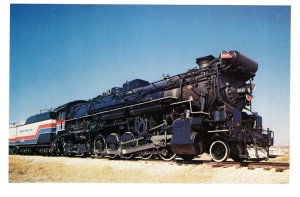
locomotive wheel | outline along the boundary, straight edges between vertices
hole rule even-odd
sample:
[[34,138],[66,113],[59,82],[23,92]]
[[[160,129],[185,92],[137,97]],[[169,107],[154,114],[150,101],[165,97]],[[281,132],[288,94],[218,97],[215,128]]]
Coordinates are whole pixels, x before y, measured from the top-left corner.
[[[118,151],[120,143],[120,142],[118,134],[114,133],[113,133],[109,135],[108,135],[105,141],[106,141],[106,147],[108,151]],[[108,153],[108,155],[110,159],[115,159],[119,157],[118,153]]]
[[229,156],[229,148],[228,144],[224,141],[220,140],[217,140],[212,143],[209,150],[210,155],[213,161],[217,162],[221,162],[226,161]]
[[168,146],[161,149],[162,154],[161,152],[159,155],[159,157],[163,160],[167,161],[172,160],[176,157],[176,154],[172,152],[171,148],[169,147],[171,146]]
[[104,153],[105,149],[105,141],[103,136],[101,135],[99,135],[95,138],[94,143],[94,153],[98,158],[102,158],[103,157],[105,152]]
[[244,162],[242,161],[246,160],[246,158],[242,158],[239,156],[239,152],[238,145],[236,144],[232,144],[230,151],[231,153],[231,158],[236,162]]
[[[132,140],[136,139],[135,138],[134,136],[131,132],[128,132],[124,133],[121,137],[121,142],[126,142]],[[134,147],[136,143],[134,142],[133,142],[126,144],[122,145],[122,148],[127,148]],[[133,156],[133,154],[125,154],[121,156],[123,157],[121,158],[127,159],[131,159]]]
[[235,156],[231,158],[236,162],[240,162],[240,163],[246,160],[244,159],[246,158],[242,158],[238,156]]
[[[146,150],[141,152],[140,151],[139,155],[143,160],[147,160],[151,158],[153,155],[152,153],[148,153],[148,151]],[[152,151],[154,150],[149,150]]]
[[85,158],[86,156],[86,152],[85,154],[81,148],[80,148],[78,152],[78,156],[82,158]]

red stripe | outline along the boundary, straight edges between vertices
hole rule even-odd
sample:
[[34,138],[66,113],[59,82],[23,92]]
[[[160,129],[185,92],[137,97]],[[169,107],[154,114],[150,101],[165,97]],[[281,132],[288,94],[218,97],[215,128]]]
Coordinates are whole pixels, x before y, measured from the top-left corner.
[[35,134],[33,135],[27,136],[17,137],[14,139],[9,139],[9,142],[15,142],[21,140],[25,140],[34,139],[36,138],[38,134],[41,129],[50,128],[54,128],[56,127],[56,123],[47,123],[49,124],[39,125],[39,126]]
[[65,121],[63,120],[58,120],[56,123],[56,125],[65,124]]

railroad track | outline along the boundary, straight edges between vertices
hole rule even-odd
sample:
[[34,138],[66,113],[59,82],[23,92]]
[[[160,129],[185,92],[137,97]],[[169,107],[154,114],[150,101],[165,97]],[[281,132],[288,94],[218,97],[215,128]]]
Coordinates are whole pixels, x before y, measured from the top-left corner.
[[275,169],[276,172],[281,172],[287,169],[289,169],[289,163],[273,162],[241,162],[243,163],[230,161],[224,162],[216,162],[205,160],[196,160],[188,161],[178,160],[176,161],[178,165],[186,164],[209,165],[213,167],[224,167],[224,168],[228,167],[232,167],[241,168],[246,167],[250,170],[252,170],[258,168],[263,168],[264,170],[268,170]]
[[[127,160],[119,158],[120,159],[111,159],[113,163],[113,160],[121,160],[129,162],[144,161],[145,163],[152,162],[156,162],[161,163],[159,162],[170,163],[180,165],[208,165],[212,167],[224,167],[222,168],[232,167],[241,168],[245,167],[249,169],[249,170],[253,170],[257,168],[263,168],[264,170],[268,170],[275,169],[276,172],[282,172],[285,170],[289,169],[289,163],[277,162],[264,162],[266,161],[258,162],[249,161],[247,162],[240,162],[229,161],[223,162],[212,162],[214,161],[204,159],[204,160],[195,159],[190,161],[186,161],[177,158],[174,160],[165,161],[157,158],[147,159],[149,160],[143,160],[140,158],[132,158],[129,160]],[[60,156],[54,156],[57,157],[61,157],[66,158],[68,157]],[[92,157],[88,157],[85,159],[93,159]],[[100,158],[103,159],[110,159],[108,158]]]

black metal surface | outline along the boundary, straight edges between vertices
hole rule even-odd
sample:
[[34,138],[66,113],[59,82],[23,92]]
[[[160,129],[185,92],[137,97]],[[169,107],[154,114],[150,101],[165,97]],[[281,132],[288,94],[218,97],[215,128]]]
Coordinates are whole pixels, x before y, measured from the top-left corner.
[[110,151],[115,151],[109,155],[113,157],[122,154],[122,148],[116,136],[126,136],[126,131],[132,133],[133,137],[141,139],[134,147],[130,147],[131,151],[136,150],[137,154],[147,151],[139,147],[149,147],[154,154],[153,148],[162,155],[163,150],[168,150],[165,159],[172,158],[173,152],[185,158],[192,158],[191,156],[208,152],[210,145],[219,140],[226,142],[228,148],[235,147],[234,155],[230,154],[232,158],[239,158],[241,152],[246,157],[246,146],[269,148],[273,144],[274,134],[272,130],[263,130],[262,117],[255,113],[251,112],[251,103],[253,87],[252,81],[258,69],[258,64],[238,51],[223,52],[218,58],[210,55],[195,60],[199,67],[177,75],[165,77],[161,80],[151,83],[145,80],[137,79],[125,83],[119,87],[112,87],[109,91],[87,101],[76,101],[60,106],[51,112],[55,116],[57,121],[65,124],[64,129],[58,130],[56,136],[50,139],[57,150],[67,149],[69,153],[80,154],[83,150],[86,155],[93,155],[94,148],[93,144],[97,136],[102,135]]

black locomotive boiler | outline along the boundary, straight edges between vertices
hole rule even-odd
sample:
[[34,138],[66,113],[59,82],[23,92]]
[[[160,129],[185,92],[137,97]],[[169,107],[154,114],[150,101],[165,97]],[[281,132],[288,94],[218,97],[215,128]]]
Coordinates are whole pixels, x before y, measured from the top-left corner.
[[[178,156],[187,161],[205,153],[209,154],[214,161],[221,162],[231,158],[235,161],[243,161],[249,159],[268,159],[269,147],[273,145],[273,131],[263,129],[261,116],[251,111],[252,92],[255,86],[252,82],[259,65],[254,61],[237,51],[222,52],[217,58],[211,55],[196,59],[198,67],[181,74],[170,77],[168,76],[161,80],[150,83],[144,80],[138,79],[124,83],[122,87],[114,87],[110,90],[88,101],[82,100],[74,101],[58,107],[50,112],[55,128],[49,137],[44,137],[43,144],[39,144],[39,139],[30,143],[24,143],[27,139],[18,142],[18,131],[27,124],[14,127],[16,131],[15,140],[10,140],[11,152],[32,153],[39,153],[87,156],[129,159],[138,156],[144,159],[149,159],[154,154],[165,160],[170,160]],[[36,117],[37,123],[41,114],[32,117]],[[35,134],[36,138],[42,136]]]

